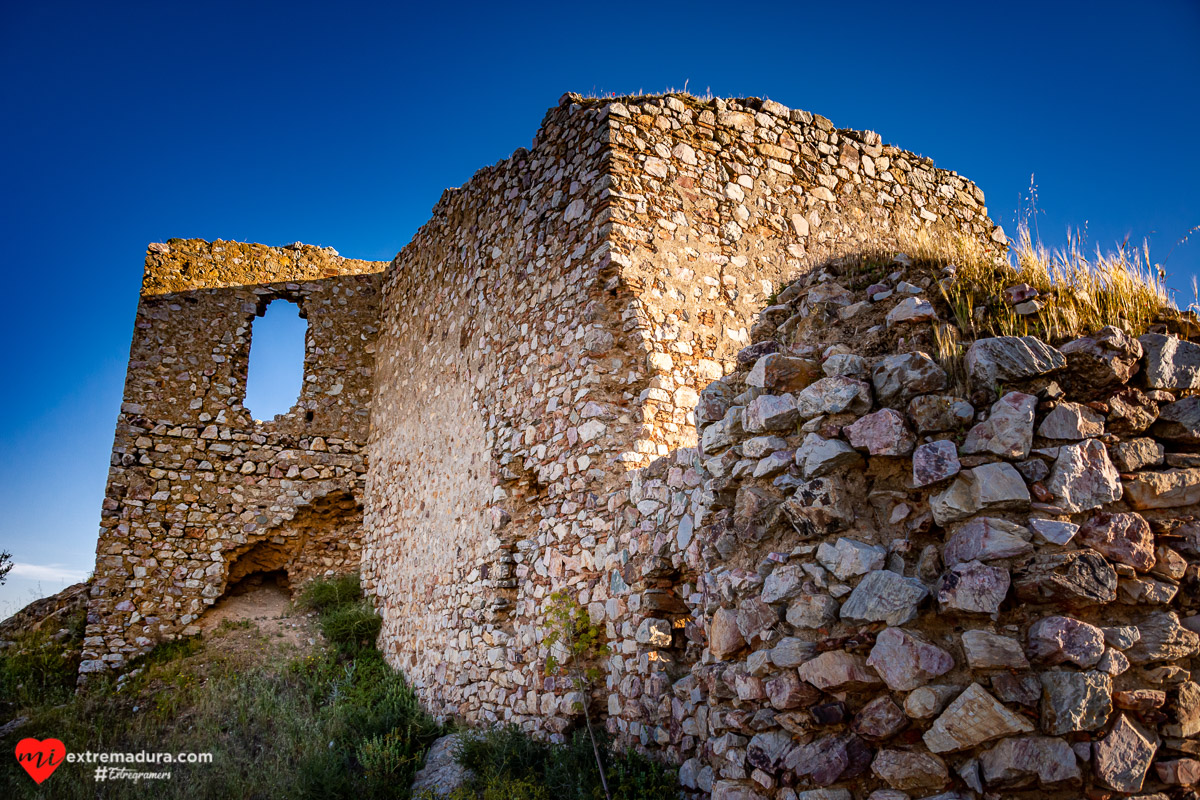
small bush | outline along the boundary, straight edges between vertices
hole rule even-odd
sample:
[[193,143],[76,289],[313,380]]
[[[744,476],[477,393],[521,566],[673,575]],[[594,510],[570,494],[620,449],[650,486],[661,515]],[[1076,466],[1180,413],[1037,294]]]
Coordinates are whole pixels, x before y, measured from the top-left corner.
[[356,751],[357,757],[367,777],[373,779],[409,779],[419,766],[424,755],[424,749],[413,751],[413,742],[403,731],[394,730],[386,734],[369,737],[359,744]]
[[340,649],[350,653],[355,653],[372,646],[380,630],[382,621],[367,599],[354,603],[335,606],[322,613],[320,619],[321,629],[327,640]]
[[542,769],[549,756],[550,744],[532,738],[513,724],[502,728],[474,733],[461,739],[456,758],[460,764],[482,777],[497,775],[529,775]]
[[6,648],[0,652],[0,697],[21,707],[39,704],[54,704],[63,702],[70,697],[75,688],[79,659],[78,646],[82,638],[84,615],[82,611],[64,621],[67,634],[63,637],[57,637],[48,630],[41,629],[20,635]]
[[[556,800],[603,800],[604,794],[588,736],[583,730],[576,731],[565,744],[552,744],[534,740],[515,726],[479,732],[464,737],[456,756],[459,763],[476,774],[471,788],[487,800],[511,797],[535,800],[552,797]],[[676,772],[632,750],[614,750],[606,738],[601,737],[600,749],[614,800],[656,800],[679,796]]]
[[305,586],[300,599],[302,605],[318,612],[324,612],[335,607],[354,603],[363,597],[360,579],[358,573],[350,573],[329,578],[314,579]]
[[[371,644],[379,624],[352,576],[318,583],[308,595],[330,633],[330,646],[281,661],[266,638],[239,625],[224,626],[208,637],[193,637],[162,644],[138,662],[139,669],[119,685],[101,678],[74,694],[75,666],[60,670],[56,661],[47,658],[50,647],[30,651],[55,669],[27,660],[14,660],[15,647],[0,653],[0,701],[11,699],[10,684],[32,686],[35,674],[53,684],[61,676],[64,691],[35,694],[27,711],[30,722],[0,743],[10,748],[23,736],[61,738],[71,750],[213,752],[214,764],[179,767],[179,777],[152,787],[161,800],[203,797],[346,799],[404,798],[430,744],[444,732],[421,708],[412,689]],[[41,788],[19,770],[0,770],[0,797],[91,800],[98,789],[85,764],[65,764]],[[105,785],[102,796],[113,799],[145,797],[147,784]],[[226,647],[234,638],[251,646]]]

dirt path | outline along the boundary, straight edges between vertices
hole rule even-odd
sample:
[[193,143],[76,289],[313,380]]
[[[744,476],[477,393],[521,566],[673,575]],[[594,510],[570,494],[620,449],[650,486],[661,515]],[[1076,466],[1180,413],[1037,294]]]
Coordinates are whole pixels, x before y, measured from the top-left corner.
[[314,645],[319,635],[316,629],[315,620],[305,611],[293,607],[289,591],[272,581],[265,581],[257,585],[242,588],[223,598],[201,617],[197,623],[206,637],[224,624],[231,625],[252,625],[274,642],[284,645],[291,645],[298,649],[306,649]]

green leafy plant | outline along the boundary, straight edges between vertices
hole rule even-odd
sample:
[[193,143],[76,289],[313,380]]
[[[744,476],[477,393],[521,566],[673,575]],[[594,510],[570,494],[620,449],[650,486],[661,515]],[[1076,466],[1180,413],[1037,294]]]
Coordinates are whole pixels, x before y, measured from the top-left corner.
[[381,629],[382,621],[368,600],[362,600],[358,602],[346,604],[330,609],[321,615],[320,622],[323,634],[335,646],[348,653],[356,653],[366,648],[372,647],[375,639]]
[[372,736],[364,740],[358,745],[356,753],[366,775],[372,779],[390,778],[407,769],[420,757],[421,753],[413,753],[408,740],[401,732],[394,730],[385,734]]
[[25,706],[41,702],[51,704],[63,702],[70,697],[75,688],[79,659],[78,644],[82,639],[84,613],[81,611],[66,621],[67,629],[73,634],[65,639],[54,636],[48,629],[38,629],[18,635],[0,656],[0,698]]
[[[537,740],[513,724],[503,728],[472,732],[463,736],[455,755],[457,761],[474,775],[462,797],[453,793],[450,800],[505,800],[520,798],[527,800],[603,800],[605,789],[595,768],[592,741],[584,730],[576,729],[565,743],[556,744]],[[605,732],[596,732],[596,741],[607,769],[607,783],[613,800],[664,800],[680,796],[676,771],[631,749],[615,750]]]
[[352,573],[325,579],[316,579],[307,584],[301,594],[300,605],[318,612],[321,629],[327,640],[344,653],[351,655],[372,647],[382,625],[382,620],[373,607],[369,599],[364,598],[358,574]]
[[591,721],[588,703],[592,691],[604,674],[599,668],[588,663],[608,655],[608,649],[603,629],[591,622],[590,616],[584,608],[564,591],[552,593],[545,611],[547,628],[544,644],[550,649],[545,666],[545,675],[562,675],[568,677],[576,691],[583,695],[583,700],[576,704],[583,714],[605,797],[612,800],[604,765]]
[[315,579],[306,584],[301,594],[300,601],[301,605],[322,613],[335,607],[354,603],[362,598],[362,589],[359,575],[355,572],[326,579]]
[[[445,731],[422,709],[415,692],[361,633],[379,627],[371,622],[354,576],[314,583],[305,594],[319,607],[318,624],[330,616],[360,621],[348,626],[358,647],[319,644],[298,654],[291,645],[276,643],[252,625],[230,624],[201,635],[163,643],[139,660],[122,682],[100,677],[75,692],[76,666],[83,637],[84,614],[66,621],[71,637],[58,642],[59,633],[35,631],[0,652],[0,722],[22,715],[29,721],[0,741],[9,751],[21,737],[58,738],[79,750],[156,750],[213,752],[215,762],[230,768],[180,768],[188,776],[155,787],[160,798],[222,797],[370,800],[408,797],[408,788],[431,743]],[[0,797],[88,800],[96,796],[96,786],[81,764],[64,764],[48,783],[40,787],[19,770],[0,771]],[[104,798],[144,797],[146,785],[108,786]]]

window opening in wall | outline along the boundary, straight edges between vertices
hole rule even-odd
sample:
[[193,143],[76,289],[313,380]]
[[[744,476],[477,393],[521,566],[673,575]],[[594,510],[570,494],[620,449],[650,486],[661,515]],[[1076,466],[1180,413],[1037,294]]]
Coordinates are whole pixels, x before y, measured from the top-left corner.
[[301,317],[299,305],[286,300],[277,299],[268,304],[261,318],[253,320],[246,392],[244,406],[256,420],[270,420],[289,411],[299,398],[304,376],[305,339],[307,330],[307,321]]

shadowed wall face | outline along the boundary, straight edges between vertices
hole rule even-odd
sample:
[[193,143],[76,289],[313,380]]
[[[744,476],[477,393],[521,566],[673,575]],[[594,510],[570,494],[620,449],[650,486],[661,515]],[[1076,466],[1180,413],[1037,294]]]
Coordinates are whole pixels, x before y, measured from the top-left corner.
[[[194,621],[228,588],[230,564],[239,563],[237,579],[254,570],[252,552],[273,554],[259,566],[286,569],[294,586],[314,575],[357,568],[363,484],[381,264],[343,259],[317,247],[277,248],[237,243],[175,240],[150,247],[102,517],[82,674],[118,667],[164,638],[195,632]],[[308,321],[302,380],[294,407],[271,421],[256,422],[244,405],[253,324],[270,303],[295,304]]]

